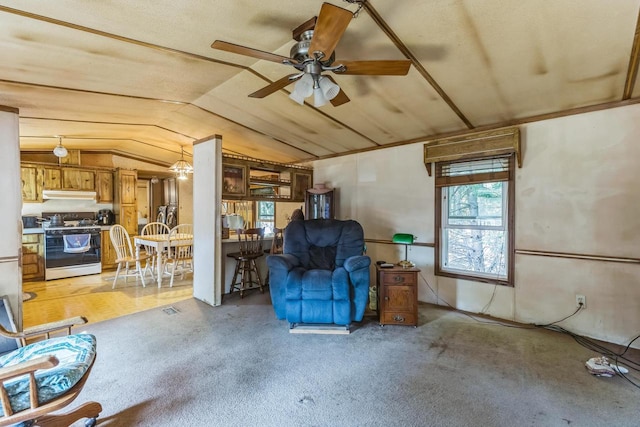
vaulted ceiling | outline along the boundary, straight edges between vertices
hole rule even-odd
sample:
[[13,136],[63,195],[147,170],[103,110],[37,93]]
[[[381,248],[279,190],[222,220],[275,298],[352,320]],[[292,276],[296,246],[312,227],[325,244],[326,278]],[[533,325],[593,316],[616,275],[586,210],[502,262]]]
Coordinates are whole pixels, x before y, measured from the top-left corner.
[[81,1],[0,0],[0,105],[20,108],[20,148],[25,151],[51,151],[61,134],[66,148],[110,152],[167,165],[178,159],[181,147],[190,154],[192,142],[213,134],[223,135],[223,152],[286,163],[304,161],[479,130],[638,102],[640,90],[635,84],[640,46],[638,23],[640,0],[476,0],[330,1],[355,13],[335,50],[338,60],[411,60],[410,70],[406,76],[332,75],[351,102],[314,108],[311,98],[302,106],[288,98],[292,85],[261,99],[246,96],[295,71],[290,66],[213,49],[211,43],[220,40],[288,57],[293,44],[292,30],[319,13],[321,0],[139,0]]

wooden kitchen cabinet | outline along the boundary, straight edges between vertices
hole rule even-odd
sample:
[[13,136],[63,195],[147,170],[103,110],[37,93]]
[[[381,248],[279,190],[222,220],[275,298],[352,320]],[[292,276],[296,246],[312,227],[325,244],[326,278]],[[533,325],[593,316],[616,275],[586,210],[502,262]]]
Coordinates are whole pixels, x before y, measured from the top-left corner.
[[62,188],[68,190],[95,191],[95,174],[93,170],[87,170],[72,168],[62,168]]
[[293,172],[292,185],[292,190],[291,197],[292,201],[304,202],[307,190],[312,187],[312,174],[309,172],[297,171]]
[[96,171],[95,178],[96,200],[97,203],[112,203],[114,198],[113,195],[114,190],[113,185],[113,173],[110,171]]
[[110,234],[109,230],[103,230],[101,233],[101,259],[102,269],[105,270],[114,269],[116,266],[115,262],[116,258],[116,253],[110,238]]
[[23,280],[44,280],[45,275],[44,268],[44,238],[43,234],[26,234],[22,236],[22,276]]
[[50,189],[54,190],[58,190],[62,188],[62,173],[60,168],[49,168],[45,167],[43,170],[44,175],[43,180],[43,188],[48,190]]
[[417,326],[418,313],[417,312],[417,277],[420,270],[416,268],[404,268],[395,266],[391,268],[382,268],[376,265],[378,297],[377,305],[380,325],[392,324],[393,325],[406,325]]
[[37,166],[25,165],[21,165],[21,176],[22,198],[22,202],[42,202],[42,190],[41,186],[43,170]]
[[123,225],[131,237],[138,233],[137,198],[137,171],[125,169],[117,169],[114,176],[114,199],[113,208],[116,218],[116,223]]

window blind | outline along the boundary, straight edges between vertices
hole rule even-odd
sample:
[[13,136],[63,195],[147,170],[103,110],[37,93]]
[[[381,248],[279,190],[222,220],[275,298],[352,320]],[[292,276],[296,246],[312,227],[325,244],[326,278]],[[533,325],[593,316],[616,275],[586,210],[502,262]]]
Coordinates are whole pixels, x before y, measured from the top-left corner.
[[436,164],[436,170],[435,183],[436,187],[470,184],[486,182],[509,181],[513,167],[513,160],[514,155],[506,155],[465,161],[451,162],[440,162]]

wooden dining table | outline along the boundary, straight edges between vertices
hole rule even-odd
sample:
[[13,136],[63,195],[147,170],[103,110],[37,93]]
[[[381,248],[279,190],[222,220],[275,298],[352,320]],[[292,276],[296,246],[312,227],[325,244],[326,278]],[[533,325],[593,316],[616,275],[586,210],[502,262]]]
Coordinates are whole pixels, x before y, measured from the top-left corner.
[[170,242],[167,234],[147,235],[139,235],[134,237],[134,243],[136,247],[136,257],[140,256],[140,247],[145,246],[154,248],[156,255],[156,269],[157,283],[159,288],[161,287],[163,272],[163,264],[164,256],[167,252],[169,247],[192,245],[193,243],[193,235],[191,234],[179,233],[172,236]]

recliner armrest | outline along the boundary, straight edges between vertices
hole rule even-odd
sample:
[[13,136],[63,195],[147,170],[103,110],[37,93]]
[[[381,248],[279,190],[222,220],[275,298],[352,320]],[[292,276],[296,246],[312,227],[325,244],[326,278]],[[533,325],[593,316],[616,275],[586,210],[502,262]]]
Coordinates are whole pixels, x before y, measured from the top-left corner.
[[368,268],[372,264],[369,256],[362,255],[360,256],[355,256],[347,258],[344,263],[344,268],[350,273],[363,268]]
[[275,254],[267,256],[267,261],[269,268],[278,269],[284,269],[285,271],[289,271],[295,267],[299,266],[300,262],[298,258],[293,255],[289,254]]

